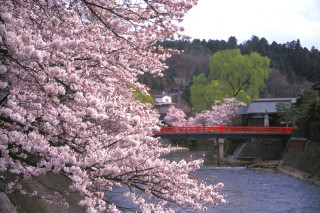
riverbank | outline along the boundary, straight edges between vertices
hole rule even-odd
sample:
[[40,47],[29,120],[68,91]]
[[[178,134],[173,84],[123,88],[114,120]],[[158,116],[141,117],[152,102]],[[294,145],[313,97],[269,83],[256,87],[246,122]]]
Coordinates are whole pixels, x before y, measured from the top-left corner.
[[315,185],[320,186],[320,181],[316,179],[312,176],[309,174],[298,170],[288,166],[284,166],[280,164],[277,168],[277,170],[278,170],[291,176],[308,182]]
[[287,145],[287,151],[283,154],[282,160],[277,169],[285,173],[300,179],[305,180],[313,184],[320,186],[320,143],[310,142],[306,142],[304,147],[300,148],[295,147],[289,142]]
[[[237,156],[229,156],[226,160],[229,164],[234,162],[234,165],[238,165],[240,163],[246,164],[246,168],[259,169],[275,169],[294,177],[303,180],[307,181],[310,183],[320,186],[320,143],[306,141],[303,146],[295,146],[290,140],[286,145],[285,150],[279,160],[267,160],[263,159],[264,156],[269,155],[270,152],[265,148],[263,155],[260,155],[261,150],[258,145],[243,144],[239,147],[247,149],[236,152]],[[248,146],[254,147],[248,150],[247,148]],[[272,150],[273,153],[276,150]]]

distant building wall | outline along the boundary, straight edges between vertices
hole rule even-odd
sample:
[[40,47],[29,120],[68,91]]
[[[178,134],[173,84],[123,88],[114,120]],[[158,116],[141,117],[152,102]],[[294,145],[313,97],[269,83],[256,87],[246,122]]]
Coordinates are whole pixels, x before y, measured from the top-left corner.
[[155,96],[155,101],[159,103],[172,103],[172,97],[167,95],[162,96],[161,94],[161,96],[155,95],[154,98]]

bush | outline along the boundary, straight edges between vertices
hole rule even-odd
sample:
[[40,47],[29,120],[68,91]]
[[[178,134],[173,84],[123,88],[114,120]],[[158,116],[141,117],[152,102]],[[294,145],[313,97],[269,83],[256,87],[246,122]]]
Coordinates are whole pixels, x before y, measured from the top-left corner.
[[310,140],[314,142],[319,142],[320,144],[320,120],[316,120],[318,121],[315,121],[311,123],[310,122],[309,130]]

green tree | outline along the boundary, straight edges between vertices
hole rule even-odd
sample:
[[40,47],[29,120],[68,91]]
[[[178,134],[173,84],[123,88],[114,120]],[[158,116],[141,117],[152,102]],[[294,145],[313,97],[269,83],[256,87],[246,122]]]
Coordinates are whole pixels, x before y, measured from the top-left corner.
[[155,106],[155,101],[153,97],[153,95],[152,97],[149,93],[149,91],[147,95],[144,95],[141,91],[134,89],[132,88],[134,87],[128,86],[127,85],[127,89],[130,89],[132,91],[132,95],[135,100],[139,101],[144,104],[150,103],[153,106]]
[[300,119],[304,119],[308,120],[310,118],[317,117],[318,112],[317,111],[316,105],[317,101],[317,95],[311,90],[307,90],[303,92],[298,94],[298,97],[296,101],[291,107],[285,104],[281,103],[280,103],[276,105],[276,109],[279,114],[282,121],[292,122],[293,123],[297,123]]
[[148,103],[153,104],[151,105],[155,106],[155,101],[154,99],[150,94],[146,95],[142,94],[140,91],[136,90],[134,92],[133,90],[133,95],[134,99],[140,101],[140,102],[145,104]]
[[228,38],[228,48],[233,49],[237,48],[237,41],[236,37],[232,36]]
[[316,142],[320,142],[320,135],[319,131],[320,123],[320,102],[317,102],[317,96],[315,92],[311,90],[307,90],[298,94],[297,102],[293,104],[292,107],[281,104],[277,104],[276,108],[278,113],[280,116],[280,120],[290,122],[295,125],[299,125],[300,122],[303,121],[307,124],[308,132],[309,133],[308,138],[312,141]]
[[227,97],[227,98],[232,96],[227,94],[231,94],[231,92],[230,88],[225,85],[223,81],[216,80],[210,81],[206,78],[204,73],[203,73],[198,76],[194,76],[192,85],[190,88],[190,101],[193,107],[195,112],[199,112],[205,110],[210,109],[211,105],[216,101],[214,100],[222,100]]
[[190,88],[190,101],[195,111],[200,111],[206,109],[210,106],[207,100],[208,97],[206,95],[206,89],[208,82],[208,80],[203,73],[201,74],[193,77],[193,82],[191,87]]
[[159,89],[159,83],[158,78],[154,78],[156,77],[152,78],[151,87],[152,89],[157,90]]
[[268,77],[270,70],[270,60],[266,57],[262,57],[259,53],[253,52],[248,55],[242,55],[239,49],[235,49],[233,50],[229,50],[219,51],[210,57],[209,62],[209,80],[219,80],[226,84],[231,88],[232,94],[226,94],[233,97],[238,97],[240,93],[248,94],[251,98],[256,99],[259,97],[259,91],[265,89],[265,81]]

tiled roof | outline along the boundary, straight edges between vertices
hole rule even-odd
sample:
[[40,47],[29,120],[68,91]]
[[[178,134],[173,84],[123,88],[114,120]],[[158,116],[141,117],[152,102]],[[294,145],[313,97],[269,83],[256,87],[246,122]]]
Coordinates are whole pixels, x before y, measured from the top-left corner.
[[312,87],[313,90],[320,90],[320,83],[318,83],[314,85]]
[[246,106],[240,106],[238,109],[237,114],[247,114],[248,112],[248,107]]
[[161,98],[165,96],[172,97],[168,95],[166,95],[160,94],[162,95],[154,95],[153,94],[154,98]]
[[266,111],[270,114],[271,113],[277,113],[276,106],[279,103],[283,103],[287,104],[291,107],[292,104],[296,102],[296,99],[294,98],[273,98],[271,99],[264,99],[252,100],[248,108],[247,113],[250,114],[261,113],[265,113]]

